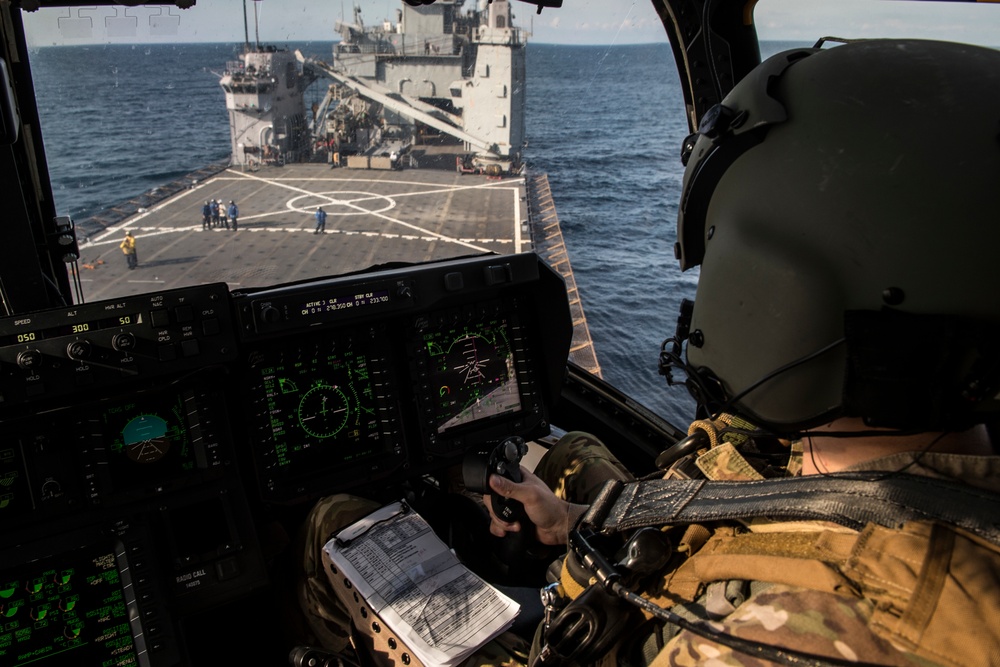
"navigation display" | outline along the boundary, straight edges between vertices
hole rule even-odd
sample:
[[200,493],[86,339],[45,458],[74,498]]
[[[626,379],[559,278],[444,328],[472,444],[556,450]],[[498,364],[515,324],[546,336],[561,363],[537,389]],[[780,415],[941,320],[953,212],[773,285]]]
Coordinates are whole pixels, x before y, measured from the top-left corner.
[[425,332],[421,339],[428,358],[436,428],[438,433],[478,420],[520,410],[521,404],[508,323],[504,317],[499,315],[481,321],[456,323]]
[[123,554],[124,548],[110,543],[90,547],[13,567],[0,572],[0,664],[15,667],[27,665],[42,667],[93,665],[116,667],[138,664],[137,647],[130,624],[125,590],[129,582],[123,580],[124,563],[119,563],[116,553]]
[[[401,460],[403,449],[393,400],[388,361],[383,352],[386,346],[383,333],[368,330],[306,340],[297,346],[253,353],[251,399],[256,417],[255,459],[267,494],[289,491],[298,481],[361,465],[367,470],[375,470]],[[335,486],[349,486],[349,475],[328,480]]]

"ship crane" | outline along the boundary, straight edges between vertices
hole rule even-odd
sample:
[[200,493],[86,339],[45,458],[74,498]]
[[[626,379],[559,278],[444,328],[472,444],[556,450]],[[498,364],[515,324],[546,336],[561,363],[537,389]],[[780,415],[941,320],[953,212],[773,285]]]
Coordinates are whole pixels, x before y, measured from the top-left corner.
[[300,51],[295,51],[296,58],[302,63],[304,71],[321,72],[341,85],[349,88],[364,97],[378,103],[395,112],[456,138],[477,149],[484,158],[500,160],[502,157],[496,144],[488,142],[472,135],[462,129],[460,118],[421,101],[401,93],[394,92],[370,82],[365,82],[338,71],[328,64],[311,58],[305,58]]

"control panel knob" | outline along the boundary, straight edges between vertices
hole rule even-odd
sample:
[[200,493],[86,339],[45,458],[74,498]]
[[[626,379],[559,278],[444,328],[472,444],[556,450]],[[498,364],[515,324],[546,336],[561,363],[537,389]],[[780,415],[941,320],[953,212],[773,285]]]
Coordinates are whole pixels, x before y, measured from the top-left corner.
[[116,334],[112,339],[112,347],[117,351],[127,351],[132,350],[135,346],[135,337],[133,334],[125,332]]
[[263,307],[260,312],[261,319],[265,322],[270,323],[278,323],[281,319],[281,312],[273,306],[268,305]]
[[16,358],[16,362],[19,367],[26,370],[33,370],[37,368],[41,365],[43,357],[40,351],[36,349],[31,349],[19,352]]
[[92,346],[90,342],[86,340],[76,340],[67,344],[66,353],[70,359],[80,361],[89,357],[92,351]]

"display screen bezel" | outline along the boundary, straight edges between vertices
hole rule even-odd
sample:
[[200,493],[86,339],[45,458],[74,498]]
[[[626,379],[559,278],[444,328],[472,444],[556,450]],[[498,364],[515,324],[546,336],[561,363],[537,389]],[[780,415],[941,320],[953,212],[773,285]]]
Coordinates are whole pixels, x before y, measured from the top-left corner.
[[[410,351],[419,385],[416,398],[421,416],[420,420],[426,450],[433,455],[451,456],[483,443],[514,435],[529,438],[537,437],[548,432],[546,411],[542,401],[533,361],[537,352],[530,347],[531,337],[528,332],[534,323],[527,318],[522,296],[499,297],[470,306],[442,309],[411,320]],[[484,328],[503,332],[508,346],[509,390],[517,392],[517,406],[510,409],[500,409],[476,418],[449,424],[451,417],[446,416],[440,393],[440,370],[436,368],[429,344],[449,337],[456,338]]]

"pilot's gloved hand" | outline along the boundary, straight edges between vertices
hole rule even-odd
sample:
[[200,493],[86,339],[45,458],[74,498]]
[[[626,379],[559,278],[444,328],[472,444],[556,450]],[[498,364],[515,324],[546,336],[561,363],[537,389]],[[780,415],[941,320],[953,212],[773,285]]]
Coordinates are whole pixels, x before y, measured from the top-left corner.
[[[499,475],[490,475],[489,480],[490,486],[497,494],[520,502],[536,530],[535,538],[543,545],[567,545],[569,531],[588,508],[584,505],[570,503],[557,497],[543,481],[521,465],[522,482],[518,483]],[[485,495],[484,500],[491,517],[490,533],[500,538],[511,532],[519,532],[521,528],[520,522],[508,523],[500,519],[493,513],[489,497]]]

